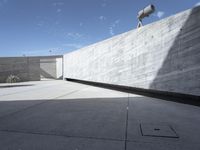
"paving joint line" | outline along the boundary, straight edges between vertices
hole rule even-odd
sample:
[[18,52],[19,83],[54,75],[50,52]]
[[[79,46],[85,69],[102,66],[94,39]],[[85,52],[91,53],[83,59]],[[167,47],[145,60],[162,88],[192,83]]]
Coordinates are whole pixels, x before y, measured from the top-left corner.
[[66,94],[53,98],[53,99],[57,99],[65,96],[68,96],[75,93],[83,90],[88,88],[90,87],[88,87],[78,90],[76,90]]
[[[8,117],[16,114],[17,113],[21,113],[19,112],[26,111],[28,109],[38,106],[53,100],[53,99],[57,99],[61,97],[70,95],[79,91],[84,90],[82,89],[80,90],[76,90],[71,92],[57,97],[47,100],[43,100],[43,102],[35,104],[36,105],[32,105],[30,106],[19,110],[5,115],[0,117],[0,119],[5,119],[3,118]],[[89,85],[87,88],[83,88],[85,89],[89,88]]]
[[[127,111],[126,120],[126,127],[125,136],[125,140],[121,139],[121,141],[120,139],[104,138],[87,137],[77,136],[70,136],[59,134],[52,134],[42,133],[26,132],[21,131],[9,130],[0,130],[2,132],[18,133],[29,134],[45,135],[58,136],[73,138],[91,139],[96,140],[114,141],[118,141],[125,142],[125,150],[126,150],[127,133],[128,121],[128,115],[129,99],[129,93],[128,95]],[[50,100],[46,100],[38,104],[33,105],[29,107],[27,107],[18,111],[8,114],[4,116],[0,117],[0,119],[3,119],[5,117],[9,117],[7,116],[13,115],[17,113],[19,113],[26,110],[37,106],[45,103],[52,100],[51,98]],[[88,88],[89,88],[89,86],[86,88],[84,88],[80,90],[73,91],[67,94],[62,95],[54,98],[52,99],[57,99],[64,96],[70,95],[72,94]],[[43,88],[45,88],[44,86]],[[41,87],[40,89],[42,89]]]
[[36,106],[38,106],[51,100],[43,100],[43,102],[32,105],[24,108],[17,111],[13,112],[10,113],[0,117],[0,119],[5,119],[3,118],[7,117],[17,114],[15,113],[19,113],[28,109],[32,108]]
[[9,130],[0,130],[0,132],[14,133],[23,134],[28,134],[37,135],[52,136],[62,137],[71,138],[87,139],[95,140],[110,141],[116,141],[121,142],[126,141],[122,139],[106,138],[91,137],[83,136],[73,136],[61,134],[51,133],[47,133],[33,132],[25,131]]
[[126,122],[125,135],[125,144],[124,142],[125,146],[124,144],[125,150],[127,149],[127,145],[128,131],[128,126],[129,112],[129,101],[130,101],[129,97],[130,97],[128,92],[127,106],[126,109],[127,113],[126,114]]

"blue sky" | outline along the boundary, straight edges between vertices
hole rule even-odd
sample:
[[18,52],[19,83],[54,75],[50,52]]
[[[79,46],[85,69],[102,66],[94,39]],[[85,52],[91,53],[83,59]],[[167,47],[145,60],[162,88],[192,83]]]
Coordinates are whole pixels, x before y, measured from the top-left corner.
[[137,12],[142,8],[149,4],[154,4],[157,10],[154,15],[146,19],[143,23],[147,24],[164,18],[179,12],[193,7],[196,5],[200,5],[200,0],[169,0],[165,1],[157,0],[0,0],[0,57],[6,56],[41,55],[46,55],[63,54],[111,37],[116,35],[136,28],[137,24]]

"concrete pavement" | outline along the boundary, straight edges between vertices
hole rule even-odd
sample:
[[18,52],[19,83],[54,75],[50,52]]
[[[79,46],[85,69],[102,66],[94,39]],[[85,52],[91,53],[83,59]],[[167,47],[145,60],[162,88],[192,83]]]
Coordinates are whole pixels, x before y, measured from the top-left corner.
[[0,84],[0,149],[5,150],[45,150],[43,149],[54,150],[122,150],[169,150],[173,149],[182,150],[200,150],[200,145],[199,141],[200,137],[200,131],[199,127],[200,121],[200,108],[195,106],[188,105],[152,98],[111,90],[70,82],[64,81],[42,81],[40,82],[28,82],[13,84],[10,85],[6,84]]

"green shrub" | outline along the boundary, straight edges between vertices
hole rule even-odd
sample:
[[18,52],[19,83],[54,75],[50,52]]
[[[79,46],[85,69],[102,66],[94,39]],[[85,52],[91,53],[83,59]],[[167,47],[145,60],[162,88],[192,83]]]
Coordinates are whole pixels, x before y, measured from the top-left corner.
[[20,78],[17,76],[13,75],[9,75],[6,80],[6,83],[15,83],[20,82]]

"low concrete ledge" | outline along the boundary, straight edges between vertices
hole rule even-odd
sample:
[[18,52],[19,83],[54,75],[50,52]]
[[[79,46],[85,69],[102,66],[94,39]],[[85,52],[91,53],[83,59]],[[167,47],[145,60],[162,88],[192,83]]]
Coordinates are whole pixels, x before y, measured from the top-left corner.
[[142,95],[150,97],[157,98],[164,100],[170,101],[187,104],[198,106],[200,106],[200,98],[199,96],[184,94],[172,92],[168,92],[155,90],[147,89],[138,88],[126,86],[118,85],[104,83],[96,82],[82,80],[67,78],[65,78],[65,80],[73,82],[81,83],[84,84],[91,85],[99,87],[108,88],[106,89],[111,89],[124,92],[128,92],[130,93]]

